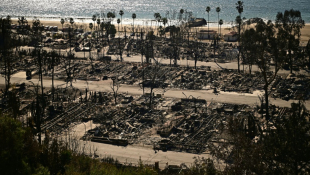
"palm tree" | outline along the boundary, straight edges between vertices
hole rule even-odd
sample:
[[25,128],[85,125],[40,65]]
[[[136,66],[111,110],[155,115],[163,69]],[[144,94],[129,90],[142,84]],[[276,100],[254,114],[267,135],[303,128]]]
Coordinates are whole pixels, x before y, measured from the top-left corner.
[[23,16],[21,17],[19,17],[18,20],[19,25],[23,26],[22,27],[22,33],[24,34],[25,23],[27,26],[28,22],[27,19]]
[[134,13],[132,14],[133,22],[133,34],[134,32],[134,19],[136,18],[136,14]]
[[[164,18],[162,18],[162,20],[164,27],[164,32],[165,30],[165,25],[166,25],[168,21],[166,17]],[[166,38],[166,33],[165,36]]]
[[180,9],[180,14],[179,19],[180,23],[183,17],[184,11],[184,9]]
[[[89,23],[89,27],[91,30],[91,36],[92,38],[92,34],[93,24],[91,23]],[[90,53],[91,55],[91,44],[89,42],[89,56],[92,61],[91,57]],[[91,40],[90,39],[90,41],[91,41]]]
[[159,23],[159,20],[160,22],[161,17],[160,13],[154,13],[154,17],[157,22]]
[[119,24],[121,21],[118,17],[117,21],[118,25],[118,33],[119,31]]
[[99,32],[98,29],[99,31],[99,26],[101,22],[100,18],[97,18],[97,43],[98,41],[99,36]]
[[62,17],[60,21],[60,22],[62,26],[62,30],[63,29],[63,25],[65,21]]
[[[71,53],[71,35],[70,26],[69,29],[69,33],[70,47],[70,55]],[[69,22],[71,24],[72,30],[73,28],[74,20],[75,19],[71,18],[70,17]]]
[[221,35],[221,25],[223,24],[223,20],[221,19],[219,20],[220,30],[220,37]]
[[72,26],[74,23],[74,19],[72,18],[70,18],[69,22]]
[[165,24],[166,25],[168,21],[166,17],[164,18],[162,18],[162,21],[165,28]]
[[[121,17],[121,26],[122,24],[122,16],[124,15],[124,11],[122,9],[121,11],[120,9],[119,14]],[[122,25],[122,27],[123,27],[123,26]]]
[[92,33],[93,25],[92,23],[89,23],[89,28],[91,29],[91,33]]
[[92,16],[92,21],[94,22],[93,27],[95,27],[95,24],[97,17],[95,14]]
[[[216,11],[218,14],[218,22],[219,20],[219,12],[222,10],[220,9],[222,8],[218,7],[217,6]],[[219,22],[218,24],[218,33],[219,31]]]
[[209,13],[211,10],[212,9],[208,6],[206,7],[206,11],[208,14],[208,40],[210,38],[209,35]]
[[243,1],[239,1],[235,4],[237,5],[236,8],[237,9],[240,16],[240,18],[243,11]]
[[[239,15],[236,19],[236,21],[238,24],[239,25],[238,30],[238,45],[240,46],[240,40],[241,26],[242,20],[241,15],[243,11],[243,1],[238,1],[236,4],[236,8],[238,11]],[[238,56],[238,71],[240,74],[240,64],[239,66],[240,59],[240,57],[239,59],[240,55],[241,49],[240,51],[239,49]],[[241,47],[239,47],[240,49],[242,48]]]

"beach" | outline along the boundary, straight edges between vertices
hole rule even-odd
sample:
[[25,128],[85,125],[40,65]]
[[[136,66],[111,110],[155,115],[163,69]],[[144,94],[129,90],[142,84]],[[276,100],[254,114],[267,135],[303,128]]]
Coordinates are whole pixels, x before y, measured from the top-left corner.
[[[310,38],[310,25],[308,22],[301,30],[301,45],[305,46]],[[57,26],[60,30],[62,27],[62,26],[59,18],[59,21],[55,20],[40,20],[41,23],[45,26]],[[82,22],[78,21],[80,22],[75,22],[74,25],[76,27],[86,29],[86,31],[91,31],[88,26],[89,24],[89,22]],[[234,30],[230,27],[226,26],[222,26],[221,29],[221,34],[224,35],[228,33],[233,31]],[[139,29],[141,28],[145,29],[148,28],[148,29],[153,28],[154,32],[156,28],[158,28],[157,24],[152,26],[145,26],[138,24],[140,25],[135,25],[135,31],[138,27]],[[125,30],[129,31],[133,29],[131,28],[134,26],[127,24],[121,24],[120,22],[119,27],[121,31],[122,29],[122,27],[127,29]],[[191,29],[193,33],[194,32],[202,30],[208,30],[208,27],[209,26],[204,26],[200,27],[195,27]],[[213,27],[209,27],[210,30],[218,31],[219,30],[218,27],[211,26]],[[12,19],[12,23],[14,24],[18,24],[18,20],[16,19]],[[27,19],[29,24],[31,25],[32,23],[32,19]],[[69,25],[70,23],[66,22],[63,27],[65,27]],[[118,30],[118,24],[115,24],[116,30]],[[95,28],[97,28],[97,24],[95,24]]]

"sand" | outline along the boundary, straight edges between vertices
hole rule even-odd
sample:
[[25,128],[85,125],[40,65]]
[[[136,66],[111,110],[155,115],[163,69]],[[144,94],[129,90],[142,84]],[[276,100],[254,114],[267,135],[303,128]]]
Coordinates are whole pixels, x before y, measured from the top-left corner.
[[[306,45],[308,41],[309,39],[310,41],[310,24],[306,24],[304,28],[301,29],[301,45]],[[51,20],[40,20],[43,25],[46,26],[58,26],[59,30],[60,28],[61,30],[62,26],[59,19],[59,21]],[[90,23],[82,22],[77,22],[74,24],[76,28],[77,27],[82,28],[87,31],[91,31],[88,26],[89,24]],[[225,26],[227,27],[221,27],[221,33],[224,35],[234,30],[230,27]],[[119,27],[122,32],[123,28],[126,28],[126,31],[132,31],[132,25],[125,25],[119,24]],[[209,28],[206,26],[202,27],[200,27],[192,28],[192,32],[195,32],[203,29],[206,30]],[[147,26],[135,25],[135,29],[139,29],[142,28],[145,30],[149,29],[150,31],[151,27]],[[218,31],[218,27],[211,27],[208,29]],[[13,24],[17,24],[18,19],[12,19]],[[31,25],[32,23],[32,19],[28,19],[29,24]],[[69,23],[65,23],[64,26],[64,27],[69,26]],[[151,28],[155,29],[158,27],[156,26],[154,26]],[[116,28],[118,31],[118,26],[116,23]],[[95,24],[95,28],[97,28],[97,24]]]

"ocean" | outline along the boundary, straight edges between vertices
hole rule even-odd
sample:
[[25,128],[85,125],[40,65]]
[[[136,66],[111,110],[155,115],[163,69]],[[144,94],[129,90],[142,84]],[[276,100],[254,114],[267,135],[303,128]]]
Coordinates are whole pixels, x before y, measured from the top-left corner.
[[[177,20],[180,9],[184,9],[187,13],[185,14],[190,14],[194,17],[207,19],[206,6],[210,6],[211,10],[209,16],[211,25],[217,25],[218,15],[216,11],[216,7],[221,7],[219,18],[223,20],[225,25],[231,25],[238,14],[236,7],[237,0],[218,0],[214,1],[208,0],[101,0],[30,0],[1,0],[0,9],[0,18],[9,15],[13,17],[25,16],[31,19],[35,16],[41,19],[59,20],[59,18],[67,18],[72,17],[86,22],[91,20],[92,15],[97,14],[106,13],[110,11],[116,13],[115,23],[117,18],[120,18],[119,10],[123,10],[125,14],[123,16],[123,24],[131,24],[132,22],[131,14],[136,12],[135,24],[150,25],[150,20],[154,19],[154,13],[160,13],[162,17],[167,17],[173,20]],[[309,0],[266,0],[262,1],[254,0],[244,0],[244,11],[241,17],[250,18],[259,17],[268,20],[275,20],[277,12],[283,12],[286,10],[292,9],[301,11],[302,17],[306,23],[310,23],[310,4]]]

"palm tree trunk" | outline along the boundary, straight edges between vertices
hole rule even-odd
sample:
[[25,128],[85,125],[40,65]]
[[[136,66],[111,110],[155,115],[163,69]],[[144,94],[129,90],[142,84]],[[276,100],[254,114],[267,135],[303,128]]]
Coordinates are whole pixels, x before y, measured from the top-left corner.
[[267,83],[264,88],[265,92],[265,101],[266,105],[265,103],[266,113],[266,118],[267,122],[266,120],[267,123],[269,119],[269,107],[268,92],[268,88]]
[[209,11],[208,14],[208,39],[210,39],[209,32]]
[[289,50],[289,61],[290,73],[292,74],[293,61],[292,60],[291,50]]
[[218,14],[218,33],[219,31],[219,12]]
[[239,32],[238,40],[238,44],[239,48],[237,62],[238,60],[238,73],[240,73],[240,28],[241,26],[239,22],[238,34]]
[[54,86],[54,56],[52,59],[52,98],[54,102],[54,91],[55,93]]

